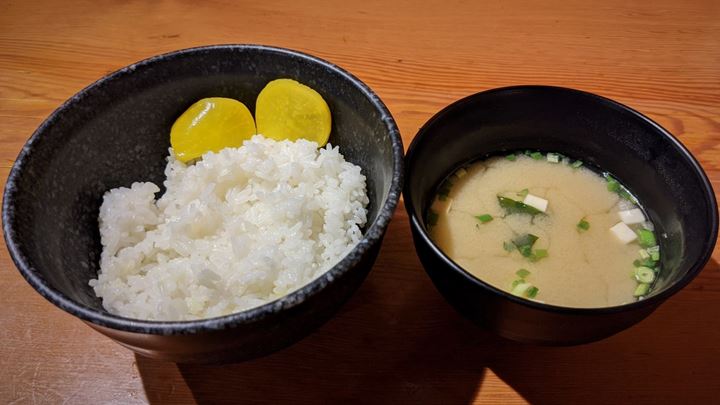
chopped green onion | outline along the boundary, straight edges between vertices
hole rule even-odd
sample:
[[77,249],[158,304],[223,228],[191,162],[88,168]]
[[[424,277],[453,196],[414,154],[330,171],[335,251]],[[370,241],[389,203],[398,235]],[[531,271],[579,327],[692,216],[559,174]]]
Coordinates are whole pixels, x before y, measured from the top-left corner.
[[529,257],[531,262],[535,262],[538,261],[543,258],[548,257],[548,253],[547,249],[536,249]]
[[516,193],[517,196],[524,199],[527,195],[528,195],[529,191],[527,188],[520,191],[521,192]]
[[653,232],[645,229],[640,229],[636,231],[638,238],[638,243],[643,247],[651,247],[657,245],[657,241]]
[[638,267],[635,271],[635,277],[639,282],[644,283],[648,283],[648,284],[653,282],[655,278],[655,274],[652,268],[644,267]]
[[482,214],[484,215],[475,216],[480,222],[484,224],[489,222],[493,220],[493,219],[492,215],[488,214]]
[[530,271],[520,268],[516,273],[516,275],[522,279],[523,279],[530,275],[531,274]]
[[590,227],[590,225],[588,221],[587,221],[583,218],[576,225],[579,230],[587,231]]
[[650,259],[651,257],[651,256],[647,251],[646,249],[640,249],[639,252],[640,258],[644,260]]
[[579,160],[575,160],[570,166],[573,168],[578,168],[582,166],[583,164],[583,162]]
[[618,180],[613,177],[608,173],[604,173],[604,177],[606,178],[607,182],[607,190],[618,194],[622,198],[631,202],[635,204],[639,204],[638,203],[637,199],[631,194],[629,192]]
[[533,152],[529,155],[532,159],[536,160],[539,160],[543,158],[543,154],[539,152],[535,151],[537,152]]
[[527,291],[532,287],[532,284],[524,282],[520,282],[515,285],[512,289],[511,294],[522,297],[527,295]]
[[516,161],[517,158],[515,154],[510,154],[505,157],[505,158],[510,161]]
[[633,263],[635,267],[655,267],[655,262],[650,258],[646,259],[640,260],[635,260]]
[[620,183],[614,178],[611,175],[607,174],[605,175],[607,182],[607,190],[616,193],[620,191],[621,187]]
[[439,217],[437,213],[432,210],[431,209],[428,213],[427,218],[427,222],[428,226],[435,226],[437,223]]
[[530,257],[532,254],[532,247],[536,241],[537,241],[538,237],[532,234],[524,234],[512,240],[512,242],[516,247],[523,257]]
[[507,197],[497,196],[500,205],[505,211],[507,215],[516,214],[524,214],[537,215],[543,212],[520,201],[516,201]]
[[627,200],[636,204],[638,203],[637,199],[631,194],[623,187],[622,187],[620,191],[618,193],[621,197]]
[[640,283],[636,288],[633,295],[636,297],[641,297],[645,295],[649,292],[650,288],[650,285],[646,283]]
[[525,269],[519,269],[516,273],[520,278],[513,281],[511,285],[511,294],[521,297],[531,298],[531,299],[536,297],[540,289],[525,281],[525,278],[530,275],[529,271]]
[[458,179],[463,177],[467,174],[467,170],[464,168],[459,168],[455,173],[455,175]]
[[654,261],[659,261],[660,259],[660,248],[658,245],[654,246],[653,246],[646,249],[647,252]]
[[546,157],[548,162],[553,163],[559,163],[560,159],[560,155],[555,153],[548,153]]
[[515,245],[511,242],[503,242],[503,247],[505,251],[511,252],[515,250]]

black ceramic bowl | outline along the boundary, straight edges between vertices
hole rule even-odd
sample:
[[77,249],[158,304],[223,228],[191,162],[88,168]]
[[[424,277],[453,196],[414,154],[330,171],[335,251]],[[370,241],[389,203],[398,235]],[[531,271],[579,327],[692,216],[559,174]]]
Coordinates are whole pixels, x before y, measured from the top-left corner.
[[[210,362],[240,360],[264,355],[294,343],[328,320],[361,284],[375,260],[401,191],[403,147],[395,122],[381,100],[361,81],[333,64],[308,55],[284,49],[244,45],[221,45],[184,50],[154,57],[122,69],[94,83],[68,100],[37,129],[20,153],[9,176],[3,202],[4,235],[13,260],[24,277],[45,298],[107,336],[142,355],[181,362]],[[203,97],[221,96],[239,99],[254,111],[256,97],[268,81],[283,77],[295,79],[317,90],[326,99],[334,117],[330,143],[339,146],[346,159],[361,166],[366,177],[370,204],[364,239],[338,264],[304,288],[263,306],[223,317],[188,322],[159,322],[128,319],[107,313],[87,282],[97,274],[100,249],[97,217],[103,193],[114,187],[127,186],[136,181],[151,181],[161,185],[169,142],[169,129],[176,118],[192,103]]]
[[[406,181],[403,195],[417,252],[427,272],[439,291],[459,312],[502,336],[519,341],[559,345],[584,343],[610,336],[642,320],[663,302],[690,282],[701,270],[710,257],[717,237],[718,217],[714,193],[701,167],[680,142],[662,128],[636,111],[608,99],[584,92],[563,88],[539,86],[521,86],[492,90],[472,95],[449,106],[434,116],[419,132],[408,149],[406,160]],[[662,251],[662,270],[654,291],[644,300],[620,306],[589,309],[559,307],[517,298],[470,275],[444,254],[429,238],[424,220],[438,184],[457,168],[474,160],[499,153],[527,149],[560,152],[613,173],[639,197],[657,228]]]

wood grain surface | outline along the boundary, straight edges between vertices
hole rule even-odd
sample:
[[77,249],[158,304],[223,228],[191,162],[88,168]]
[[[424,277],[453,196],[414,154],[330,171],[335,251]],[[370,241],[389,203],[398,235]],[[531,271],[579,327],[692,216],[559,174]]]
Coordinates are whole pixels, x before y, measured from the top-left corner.
[[[179,48],[218,43],[258,43],[293,48],[325,58],[351,71],[378,93],[395,116],[407,147],[419,127],[438,110],[456,99],[481,90],[514,84],[548,84],[574,87],[607,96],[640,110],[674,133],[700,160],[716,190],[720,190],[720,3],[716,0],[609,0],[392,1],[104,1],[0,0],[0,173],[4,183],[14,158],[33,130],[60,103],[101,76],[140,59]],[[720,399],[720,252],[716,249],[712,260],[695,281],[634,328],[598,343],[570,348],[531,347],[501,340],[462,320],[438,294],[423,271],[412,246],[407,217],[401,203],[391,224],[376,266],[363,286],[333,320],[295,346],[260,360],[228,366],[184,366],[141,358],[98,334],[40,297],[18,274],[4,247],[0,250],[0,403],[237,403],[244,402],[339,403],[718,403]]]

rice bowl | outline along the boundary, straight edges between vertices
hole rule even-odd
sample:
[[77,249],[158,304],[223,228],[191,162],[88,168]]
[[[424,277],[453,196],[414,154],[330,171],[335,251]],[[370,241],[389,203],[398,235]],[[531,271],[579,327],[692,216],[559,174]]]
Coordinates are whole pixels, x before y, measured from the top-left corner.
[[113,189],[105,194],[99,217],[102,251],[98,278],[91,280],[90,284],[108,312],[131,318],[164,321],[189,320],[221,316],[259,306],[285,295],[307,284],[336,264],[361,240],[368,201],[365,180],[360,167],[345,161],[338,148],[331,145],[318,149],[316,142],[305,141],[276,141],[257,135],[238,148],[226,148],[217,153],[208,152],[195,165],[187,165],[175,159],[171,150],[165,172],[165,192],[156,202],[155,195],[161,188],[149,182]]
[[[75,95],[48,117],[32,136],[16,160],[6,185],[3,206],[4,235],[11,256],[20,272],[36,292],[58,307],[107,337],[143,356],[184,363],[213,363],[245,360],[264,356],[300,341],[336,315],[362,284],[375,263],[402,189],[403,147],[395,121],[378,96],[361,81],[334,64],[293,50],[254,45],[221,45],[182,50],[144,60],[105,77]],[[109,312],[87,281],[97,277],[102,249],[98,223],[99,209],[106,191],[139,181],[164,182],[169,146],[167,132],[171,122],[202,96],[228,96],[252,106],[258,90],[277,77],[288,77],[311,86],[325,97],[336,118],[329,141],[339,148],[346,160],[363,168],[369,201],[362,240],[332,268],[303,287],[265,305],[219,317],[170,322],[130,318]]]

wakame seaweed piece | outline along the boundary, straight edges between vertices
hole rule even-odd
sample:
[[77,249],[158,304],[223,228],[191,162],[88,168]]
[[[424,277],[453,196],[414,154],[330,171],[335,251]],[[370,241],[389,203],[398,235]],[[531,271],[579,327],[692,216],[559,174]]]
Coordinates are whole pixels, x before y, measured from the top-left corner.
[[431,227],[436,225],[439,217],[437,213],[432,210],[431,209],[428,213],[427,218],[427,225]]
[[519,236],[512,240],[512,242],[523,257],[531,257],[533,253],[532,248],[535,242],[537,241],[538,237],[532,234],[526,234]]
[[501,196],[497,196],[498,201],[500,205],[505,211],[507,215],[516,214],[527,214],[532,215],[543,214],[543,212],[534,207],[530,206],[519,201],[513,200],[513,199]]
[[449,180],[445,180],[447,181],[443,182],[438,191],[438,197],[442,200],[444,201],[448,196],[453,185],[453,183]]

